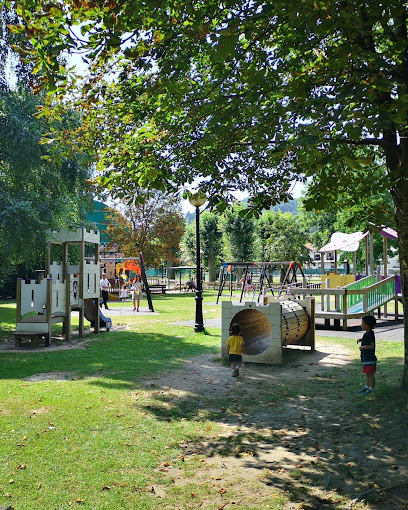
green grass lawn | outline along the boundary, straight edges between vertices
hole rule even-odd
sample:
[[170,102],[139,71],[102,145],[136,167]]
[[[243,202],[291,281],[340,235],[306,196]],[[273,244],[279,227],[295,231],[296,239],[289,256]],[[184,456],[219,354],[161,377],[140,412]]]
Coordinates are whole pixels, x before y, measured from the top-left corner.
[[[85,508],[152,508],[151,486],[158,483],[168,483],[157,468],[163,462],[181,463],[178,444],[184,440],[199,440],[211,424],[205,420],[160,421],[148,409],[153,399],[139,381],[150,374],[179,367],[185,359],[204,352],[219,352],[219,332],[211,329],[205,334],[195,334],[192,328],[170,325],[169,321],[194,319],[194,294],[155,296],[154,303],[159,315],[138,315],[114,317],[114,324],[119,330],[94,336],[85,349],[34,353],[30,352],[0,353],[0,389],[2,397],[0,415],[0,449],[1,453],[0,504],[8,503],[23,510],[64,508],[80,504]],[[0,306],[1,338],[8,338],[15,327],[15,303],[2,302]],[[23,379],[37,373],[64,372],[68,380],[58,381],[28,382]],[[207,310],[207,316],[220,314],[219,309]],[[113,303],[113,307],[129,307],[129,303]],[[174,506],[180,496],[175,493]]]
[[[211,401],[211,397],[186,398],[180,407],[159,397],[160,390],[146,382],[157,373],[179,369],[186,360],[203,353],[213,353],[217,359],[220,349],[220,329],[210,327],[205,333],[195,334],[192,327],[178,326],[171,322],[194,319],[195,305],[193,293],[154,296],[154,306],[159,315],[133,315],[113,317],[114,330],[96,335],[90,334],[84,348],[51,352],[45,348],[39,352],[17,351],[12,353],[0,352],[0,507],[9,505],[18,510],[51,510],[75,507],[96,510],[171,508],[189,509],[198,507],[200,500],[211,500],[213,486],[195,484],[194,478],[201,469],[205,451],[187,458],[182,455],[180,444],[188,442],[200,443],[217,436],[221,428],[220,415],[236,412],[238,404],[242,412],[253,412],[257,403],[249,396],[243,397],[237,405],[229,399]],[[378,393],[394,399],[401,368],[402,344],[383,342],[378,348],[386,383]],[[289,387],[282,385],[265,388],[265,400],[277,402],[307,392],[312,396],[324,391],[337,392],[329,379],[319,380],[315,377],[305,389],[300,382]],[[0,338],[10,338],[15,325],[15,303],[2,301],[0,305]],[[255,508],[281,509],[287,498],[284,491],[274,491]],[[165,470],[168,465],[184,473],[186,484],[175,486]],[[360,384],[362,375],[352,366],[348,371],[346,384],[351,388]],[[204,303],[205,318],[220,317],[220,307]],[[61,375],[58,380],[44,378],[36,382],[26,379],[37,374],[54,373]],[[215,302],[217,292],[205,291],[205,303]],[[229,502],[239,495],[240,486],[229,488]],[[347,412],[360,414],[359,403],[351,403]],[[247,509],[254,505],[229,505],[225,508]],[[159,486],[165,488],[165,498],[155,491]],[[383,405],[373,398],[370,409]],[[114,303],[114,307],[129,307],[130,303]],[[204,507],[218,509],[220,504],[214,502]],[[351,341],[332,340],[346,345]],[[334,378],[340,373],[333,370]],[[357,350],[354,358],[358,364]]]

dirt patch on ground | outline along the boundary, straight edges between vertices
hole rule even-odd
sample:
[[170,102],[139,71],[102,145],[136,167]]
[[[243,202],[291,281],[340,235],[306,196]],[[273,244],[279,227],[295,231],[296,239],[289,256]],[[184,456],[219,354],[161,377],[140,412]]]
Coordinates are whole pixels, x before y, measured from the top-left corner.
[[28,376],[22,379],[25,381],[30,382],[41,382],[50,380],[58,382],[59,381],[61,382],[75,379],[75,374],[71,372],[48,372],[44,373],[39,373]]
[[[393,420],[384,407],[384,413],[371,413],[369,400],[356,394],[354,389],[350,392],[337,369],[351,363],[348,352],[344,347],[323,341],[318,342],[316,352],[287,349],[283,366],[246,364],[239,378],[232,378],[230,370],[213,356],[203,355],[187,361],[182,370],[163,374],[158,377],[144,381],[157,395],[157,407],[151,410],[163,419],[208,419],[216,421],[222,429],[206,442],[187,441],[179,446],[184,459],[195,459],[202,464],[193,483],[218,488],[219,508],[235,508],[231,505],[259,508],[269,508],[263,503],[284,494],[289,500],[284,510],[307,509],[351,509],[400,510],[408,507],[408,468],[406,420]],[[192,482],[182,470],[165,464],[160,470],[166,472],[176,486]],[[205,508],[214,504],[213,496],[210,501],[203,500],[190,508]],[[356,412],[356,399],[361,399],[361,412]],[[158,493],[166,489],[157,486]]]
[[226,395],[238,384],[253,385],[260,381],[272,383],[283,379],[306,378],[325,369],[342,366],[350,362],[348,350],[341,346],[320,342],[318,349],[313,352],[305,349],[285,349],[284,356],[284,363],[280,366],[246,363],[241,372],[241,376],[237,379],[230,377],[229,369],[218,361],[214,362],[214,355],[204,355],[196,357],[185,362],[183,370],[165,374],[161,377],[150,379],[145,383],[153,383],[158,386],[181,391],[210,393],[214,391]]

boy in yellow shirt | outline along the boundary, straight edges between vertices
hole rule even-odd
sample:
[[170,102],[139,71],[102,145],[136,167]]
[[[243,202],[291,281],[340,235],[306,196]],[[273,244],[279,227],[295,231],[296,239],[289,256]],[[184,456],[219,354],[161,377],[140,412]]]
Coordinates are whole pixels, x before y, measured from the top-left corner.
[[239,369],[242,364],[242,356],[245,352],[245,347],[243,338],[240,334],[240,327],[238,323],[233,323],[230,330],[231,335],[228,339],[227,344],[227,351],[231,365],[232,371],[232,376],[235,377],[239,376]]

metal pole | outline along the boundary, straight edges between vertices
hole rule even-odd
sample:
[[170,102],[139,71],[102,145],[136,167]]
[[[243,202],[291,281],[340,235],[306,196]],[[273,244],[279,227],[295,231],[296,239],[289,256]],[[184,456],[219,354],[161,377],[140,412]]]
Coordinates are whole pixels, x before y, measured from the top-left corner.
[[201,269],[200,258],[200,213],[199,206],[196,206],[196,259],[197,287],[195,300],[196,300],[195,328],[195,332],[204,332],[203,314],[202,303],[203,299],[202,294]]

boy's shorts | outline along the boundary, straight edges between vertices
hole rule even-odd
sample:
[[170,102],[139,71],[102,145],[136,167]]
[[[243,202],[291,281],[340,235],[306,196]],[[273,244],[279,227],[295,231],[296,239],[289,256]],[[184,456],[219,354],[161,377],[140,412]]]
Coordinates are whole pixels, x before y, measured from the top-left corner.
[[229,354],[229,362],[241,362],[242,360],[242,355],[233,354]]
[[375,373],[376,371],[376,366],[375,364],[373,365],[363,365],[363,373],[367,374],[368,373]]

